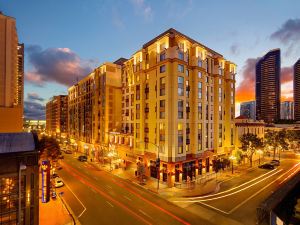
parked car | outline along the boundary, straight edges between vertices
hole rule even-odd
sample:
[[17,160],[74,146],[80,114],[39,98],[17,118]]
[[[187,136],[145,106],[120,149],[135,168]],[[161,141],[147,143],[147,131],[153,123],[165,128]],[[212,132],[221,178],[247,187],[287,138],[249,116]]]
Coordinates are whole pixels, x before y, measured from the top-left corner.
[[55,191],[52,191],[51,197],[53,200],[57,200],[56,199],[57,196]]
[[57,165],[56,168],[57,170],[61,170],[62,168],[62,166],[61,165]]
[[79,156],[78,159],[79,161],[83,162],[87,161],[87,157],[83,155]]
[[54,183],[55,188],[58,188],[64,186],[64,184],[61,178],[55,178]]
[[259,168],[266,169],[274,169],[274,165],[273,165],[269,163],[265,163],[261,165],[260,164]]
[[70,150],[65,150],[65,153],[68,154],[72,154],[72,151]]
[[52,180],[53,179],[58,178],[60,176],[58,174],[54,173],[51,175]]
[[275,166],[279,166],[280,165],[280,161],[278,160],[277,160],[273,159],[275,160],[271,160],[270,164],[274,165]]

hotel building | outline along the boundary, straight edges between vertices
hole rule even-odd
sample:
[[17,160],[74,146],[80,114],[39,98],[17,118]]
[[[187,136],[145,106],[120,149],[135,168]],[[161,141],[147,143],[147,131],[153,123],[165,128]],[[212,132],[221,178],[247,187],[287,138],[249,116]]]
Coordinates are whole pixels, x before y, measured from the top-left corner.
[[296,121],[300,121],[300,59],[298,59],[298,60],[294,65],[294,118]]
[[121,90],[121,66],[118,64],[123,61],[121,59],[113,63],[105,63],[96,69],[83,79],[68,89],[68,125],[68,132],[71,143],[76,151],[84,152],[85,154],[93,159],[97,160],[107,152],[109,147],[109,132],[116,133],[121,131],[121,101],[122,97]]
[[24,62],[23,60],[24,56],[23,45],[18,45],[18,38],[16,28],[16,23],[14,18],[3,15],[0,11],[0,132],[21,132],[23,123],[23,89],[24,85],[23,82],[24,76],[23,72]]
[[[222,55],[181,33],[173,29],[169,29],[145,44],[122,65],[122,134],[115,135],[114,143],[118,143],[117,148],[125,152],[123,159],[144,164],[147,176],[157,178],[171,186],[178,182],[186,181],[189,177],[192,181],[196,177],[212,170],[211,163],[214,158],[227,158],[234,148],[235,132],[234,118],[235,108],[235,83],[236,65],[224,59]],[[160,157],[160,168],[158,169],[155,162]]]
[[68,129],[68,96],[66,95],[61,95],[57,96],[53,96],[51,100],[46,104],[46,134],[54,136],[58,138],[63,138],[67,137]]
[[274,123],[280,119],[280,70],[281,66],[280,62],[280,49],[275,49],[270,51],[257,62],[256,67],[256,120],[263,120],[267,123]]

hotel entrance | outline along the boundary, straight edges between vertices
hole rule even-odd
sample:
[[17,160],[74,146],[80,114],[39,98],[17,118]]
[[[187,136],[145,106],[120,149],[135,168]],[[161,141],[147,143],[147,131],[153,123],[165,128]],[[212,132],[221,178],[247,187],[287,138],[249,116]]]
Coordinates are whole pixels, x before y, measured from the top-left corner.
[[191,179],[192,181],[195,176],[195,161],[192,161],[184,163],[182,165],[183,170],[182,179],[183,181],[187,181],[187,177],[190,177],[190,181]]

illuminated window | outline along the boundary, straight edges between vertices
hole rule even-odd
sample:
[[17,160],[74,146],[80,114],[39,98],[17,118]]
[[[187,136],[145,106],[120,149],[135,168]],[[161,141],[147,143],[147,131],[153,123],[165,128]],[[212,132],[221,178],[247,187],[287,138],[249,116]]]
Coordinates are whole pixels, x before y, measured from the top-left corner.
[[161,67],[160,65],[160,73],[162,73],[166,71],[166,65],[162,65]]
[[184,73],[184,66],[180,64],[178,64],[178,72]]

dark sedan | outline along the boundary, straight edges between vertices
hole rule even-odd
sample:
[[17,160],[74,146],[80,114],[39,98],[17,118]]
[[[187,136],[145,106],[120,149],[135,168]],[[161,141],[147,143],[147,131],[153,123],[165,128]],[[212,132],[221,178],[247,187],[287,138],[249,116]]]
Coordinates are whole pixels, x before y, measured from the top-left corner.
[[259,168],[266,169],[270,169],[270,170],[274,169],[274,165],[273,165],[269,163],[265,163],[261,165],[260,164]]

